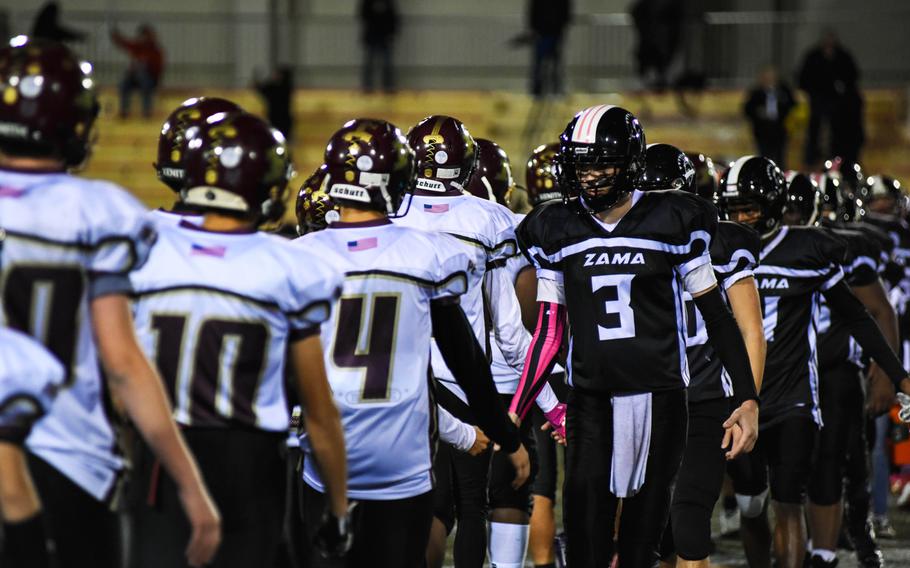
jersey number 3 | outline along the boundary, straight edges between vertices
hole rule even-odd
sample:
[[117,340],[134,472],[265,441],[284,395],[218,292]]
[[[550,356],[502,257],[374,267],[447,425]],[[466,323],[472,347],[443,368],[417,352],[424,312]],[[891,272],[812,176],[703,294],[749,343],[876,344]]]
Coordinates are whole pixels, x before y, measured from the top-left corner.
[[597,327],[599,340],[603,341],[635,337],[635,328],[634,313],[631,306],[631,285],[634,275],[623,274],[591,276],[592,290],[597,298],[603,300],[605,313],[599,314]]

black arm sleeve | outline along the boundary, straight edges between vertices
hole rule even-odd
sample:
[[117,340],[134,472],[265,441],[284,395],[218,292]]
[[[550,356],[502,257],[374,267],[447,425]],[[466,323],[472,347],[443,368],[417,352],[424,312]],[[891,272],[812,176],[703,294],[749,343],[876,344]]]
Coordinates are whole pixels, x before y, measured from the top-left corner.
[[468,401],[480,428],[507,453],[514,453],[521,446],[517,427],[513,424],[496,390],[487,359],[461,307],[455,302],[434,301],[431,305],[431,316],[434,337],[447,366],[467,395]]
[[900,391],[900,381],[908,376],[897,356],[888,344],[879,327],[860,300],[854,295],[844,281],[840,281],[830,289],[824,292],[829,308],[844,320],[851,334],[857,341],[863,349],[885,372]]
[[756,390],[747,349],[736,321],[726,304],[718,286],[708,292],[694,299],[696,305],[704,319],[709,341],[721,360],[732,381],[735,402],[737,406],[748,400],[759,400]]

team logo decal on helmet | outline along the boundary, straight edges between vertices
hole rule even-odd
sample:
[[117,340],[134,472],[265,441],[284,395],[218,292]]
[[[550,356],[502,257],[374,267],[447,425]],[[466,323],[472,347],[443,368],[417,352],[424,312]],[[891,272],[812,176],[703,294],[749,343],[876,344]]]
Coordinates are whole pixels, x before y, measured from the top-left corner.
[[560,138],[560,150],[557,159],[559,185],[566,199],[578,196],[583,206],[592,212],[601,212],[613,206],[636,187],[644,165],[646,142],[644,132],[637,118],[625,109],[610,105],[599,105],[581,111],[570,121]]

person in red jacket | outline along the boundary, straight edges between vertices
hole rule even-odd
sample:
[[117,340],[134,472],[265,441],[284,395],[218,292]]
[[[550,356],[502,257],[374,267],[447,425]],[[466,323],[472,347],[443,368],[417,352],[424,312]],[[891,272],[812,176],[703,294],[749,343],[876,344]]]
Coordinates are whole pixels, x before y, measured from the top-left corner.
[[138,33],[135,39],[124,36],[116,28],[111,31],[111,39],[113,43],[128,53],[130,60],[129,66],[120,84],[121,105],[120,114],[123,119],[130,115],[130,104],[133,91],[139,89],[142,99],[143,115],[148,118],[151,114],[154,93],[159,84],[160,78],[163,70],[164,60],[163,52],[157,40],[156,34],[151,26],[147,24],[141,24],[138,29]]

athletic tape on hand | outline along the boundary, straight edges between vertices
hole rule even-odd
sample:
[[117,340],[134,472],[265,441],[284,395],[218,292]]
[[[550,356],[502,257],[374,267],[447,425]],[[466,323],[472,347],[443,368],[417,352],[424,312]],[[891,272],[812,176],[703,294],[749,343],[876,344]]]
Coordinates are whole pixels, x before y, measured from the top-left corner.
[[897,395],[898,404],[900,405],[900,409],[898,415],[900,420],[904,423],[910,423],[910,396],[900,391]]

